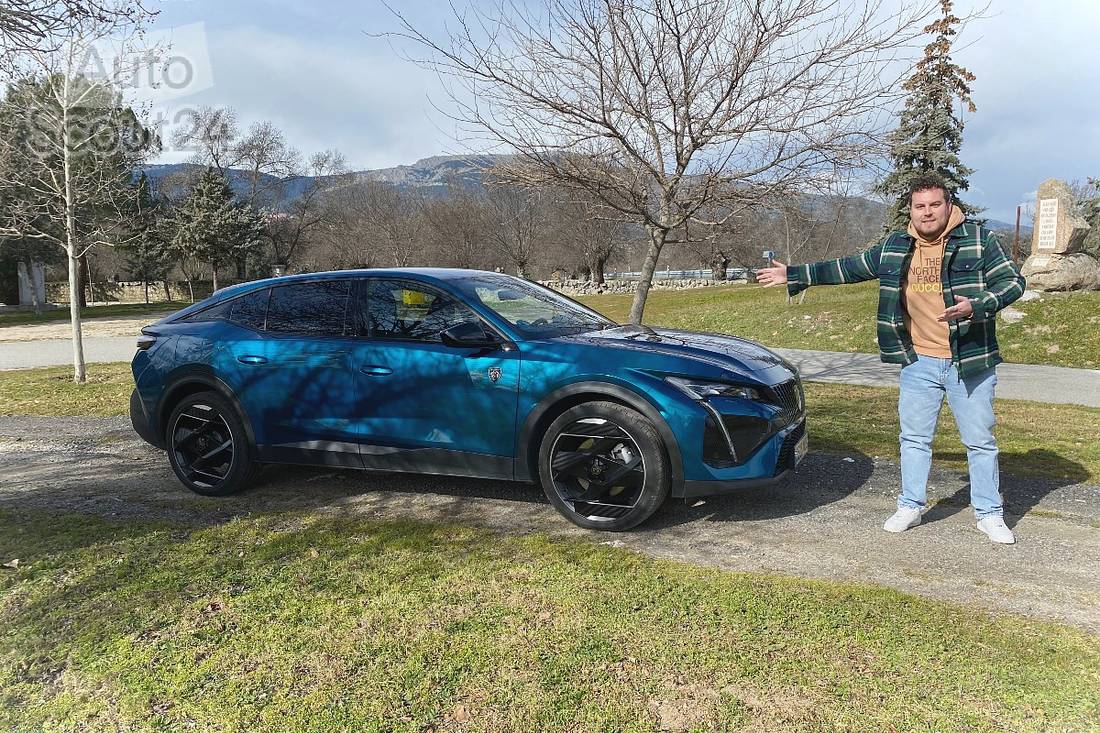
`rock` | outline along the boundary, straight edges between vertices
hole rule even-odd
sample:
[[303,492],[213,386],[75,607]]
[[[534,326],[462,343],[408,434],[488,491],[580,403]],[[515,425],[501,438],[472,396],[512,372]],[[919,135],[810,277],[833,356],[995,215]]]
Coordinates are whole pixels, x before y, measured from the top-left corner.
[[1033,290],[1028,289],[1024,292],[1018,300],[1020,302],[1029,302],[1035,300],[1041,300],[1042,298],[1041,294]]
[[1002,321],[1007,324],[1011,324],[1019,322],[1026,317],[1025,313],[1012,307],[1006,307],[1000,311],[999,315]]
[[1037,203],[1033,231],[1032,251],[1034,255],[1053,254],[1066,255],[1079,252],[1090,228],[1088,222],[1080,215],[1073,192],[1065,182],[1055,179],[1049,179],[1040,185],[1037,194]]
[[1044,291],[1100,290],[1100,260],[1086,253],[1076,253],[1065,256],[1059,255],[1033,255],[1025,262],[1022,271],[1031,289]]

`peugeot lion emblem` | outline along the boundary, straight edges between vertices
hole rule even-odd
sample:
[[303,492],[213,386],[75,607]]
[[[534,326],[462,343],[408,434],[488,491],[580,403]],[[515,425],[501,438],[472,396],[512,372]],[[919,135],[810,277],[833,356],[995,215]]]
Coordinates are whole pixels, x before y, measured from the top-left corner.
[[496,383],[500,378],[502,373],[501,368],[497,367],[490,367],[488,370],[488,375],[492,383]]

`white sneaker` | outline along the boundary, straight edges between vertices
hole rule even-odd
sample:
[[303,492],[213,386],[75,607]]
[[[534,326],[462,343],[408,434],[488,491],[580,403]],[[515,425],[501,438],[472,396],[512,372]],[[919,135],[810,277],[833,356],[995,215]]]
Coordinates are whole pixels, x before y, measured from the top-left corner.
[[977,522],[977,528],[986,534],[992,542],[1003,544],[1015,544],[1015,539],[1014,534],[1007,526],[1001,516],[991,516],[982,519]]
[[899,533],[907,530],[920,524],[921,520],[921,510],[918,508],[900,507],[884,524],[883,529],[888,532]]

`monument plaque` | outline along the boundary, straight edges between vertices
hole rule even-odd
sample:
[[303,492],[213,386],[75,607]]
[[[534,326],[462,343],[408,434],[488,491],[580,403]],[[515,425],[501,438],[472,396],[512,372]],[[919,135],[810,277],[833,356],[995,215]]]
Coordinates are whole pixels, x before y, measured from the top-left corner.
[[1037,191],[1031,255],[1023,264],[1021,270],[1027,281],[1029,289],[1058,291],[1100,289],[1100,260],[1089,252],[1082,251],[1083,243],[1091,227],[1080,213],[1073,190],[1063,181],[1051,179],[1042,183]]
[[1058,205],[1059,201],[1056,197],[1039,200],[1038,223],[1037,250],[1043,252],[1051,252],[1056,248],[1057,242],[1058,218]]

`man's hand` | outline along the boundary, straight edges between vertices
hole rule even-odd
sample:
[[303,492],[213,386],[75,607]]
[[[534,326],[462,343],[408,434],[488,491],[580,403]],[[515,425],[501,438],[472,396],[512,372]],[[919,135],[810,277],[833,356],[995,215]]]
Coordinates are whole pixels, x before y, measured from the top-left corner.
[[757,281],[766,287],[770,287],[774,285],[779,285],[787,283],[787,266],[776,260],[772,261],[773,267],[761,268],[756,271]]
[[973,313],[973,308],[969,299],[962,296],[956,295],[955,297],[956,305],[946,309],[937,319],[940,322],[952,321],[969,318]]

